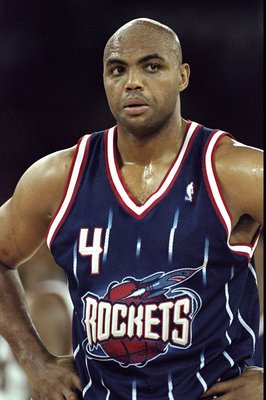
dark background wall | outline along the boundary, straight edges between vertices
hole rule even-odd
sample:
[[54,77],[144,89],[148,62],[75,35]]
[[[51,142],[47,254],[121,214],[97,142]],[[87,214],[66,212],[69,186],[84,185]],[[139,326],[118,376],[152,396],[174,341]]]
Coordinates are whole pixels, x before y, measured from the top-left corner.
[[75,144],[78,138],[85,133],[106,128],[114,124],[105,97],[102,81],[102,54],[105,43],[114,31],[133,18],[144,16],[158,20],[168,25],[177,32],[183,47],[184,61],[189,63],[192,71],[190,85],[182,95],[182,116],[212,127],[230,131],[238,140],[256,147],[263,148],[263,60],[263,6],[262,0],[219,0],[145,1],[35,0],[24,1],[0,0],[0,203],[6,200],[12,193],[18,179],[24,170],[41,157],[49,153]]

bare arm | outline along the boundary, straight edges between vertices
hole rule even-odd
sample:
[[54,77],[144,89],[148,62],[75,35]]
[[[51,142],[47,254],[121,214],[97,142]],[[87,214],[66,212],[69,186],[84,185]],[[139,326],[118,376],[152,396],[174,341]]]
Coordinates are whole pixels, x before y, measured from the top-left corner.
[[202,397],[203,398],[216,395],[218,399],[227,400],[263,400],[263,369],[256,367],[248,367],[245,371],[241,376],[222,382],[217,383],[210,388]]
[[262,150],[247,146],[226,137],[219,146],[216,153],[215,163],[218,177],[220,181],[222,192],[231,214],[232,218],[232,227],[231,242],[247,242],[251,241],[259,226],[263,224],[263,154]]
[[64,299],[59,294],[42,291],[40,284],[40,289],[32,290],[27,296],[29,306],[30,314],[41,338],[47,348],[52,354],[59,355],[68,355],[72,354],[71,349],[71,341],[72,323],[70,313]]
[[32,256],[42,244],[45,238],[45,234],[52,216],[59,203],[64,191],[73,153],[73,149],[56,153],[41,160],[32,166],[23,176],[19,182],[12,198],[0,208],[0,333],[9,343],[18,361],[27,373],[32,389],[32,397],[40,400],[48,398],[52,400],[62,398],[77,400],[75,392],[80,386],[79,380],[75,372],[72,358],[57,358],[47,351],[33,325],[26,306],[22,287],[15,268]]
[[[232,219],[232,225],[231,242],[244,241],[248,242],[252,240],[259,227],[263,225],[263,153],[261,150],[245,146],[226,137],[217,150],[215,161],[216,168],[223,195],[229,208]],[[263,400],[263,369],[256,367],[247,367],[243,375],[226,381],[214,384],[208,391],[204,393],[203,398],[216,395],[218,399],[231,400]]]

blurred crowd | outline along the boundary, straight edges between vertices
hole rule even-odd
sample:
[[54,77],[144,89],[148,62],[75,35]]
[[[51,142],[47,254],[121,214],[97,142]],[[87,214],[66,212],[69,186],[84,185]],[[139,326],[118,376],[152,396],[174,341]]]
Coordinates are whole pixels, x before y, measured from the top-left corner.
[[[19,273],[26,295],[27,302],[30,313],[39,334],[45,344],[51,353],[58,355],[62,355],[71,354],[71,330],[72,306],[67,287],[67,284],[63,270],[54,263],[53,258],[44,244],[36,255],[30,260],[19,267]],[[7,342],[0,335],[0,400],[30,400],[30,395],[27,378],[23,371],[20,367],[11,351]]]

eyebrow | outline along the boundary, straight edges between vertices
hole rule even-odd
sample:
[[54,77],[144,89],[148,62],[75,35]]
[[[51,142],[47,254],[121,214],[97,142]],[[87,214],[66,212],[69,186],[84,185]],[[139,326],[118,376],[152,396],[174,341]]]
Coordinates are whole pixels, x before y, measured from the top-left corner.
[[[166,61],[164,57],[163,57],[157,53],[153,53],[141,58],[141,59],[138,60],[138,64],[143,64],[141,63],[147,62],[153,59],[156,59],[164,62]],[[112,57],[111,57],[107,60],[106,65],[120,64],[124,65],[128,64],[120,58]]]

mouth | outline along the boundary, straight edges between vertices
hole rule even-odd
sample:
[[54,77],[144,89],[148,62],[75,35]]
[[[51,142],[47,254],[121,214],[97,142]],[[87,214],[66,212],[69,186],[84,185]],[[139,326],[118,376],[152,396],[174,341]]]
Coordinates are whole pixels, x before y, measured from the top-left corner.
[[139,115],[143,113],[148,109],[148,105],[145,101],[144,99],[140,98],[132,97],[134,98],[129,98],[125,101],[124,105],[124,109],[128,115]]

